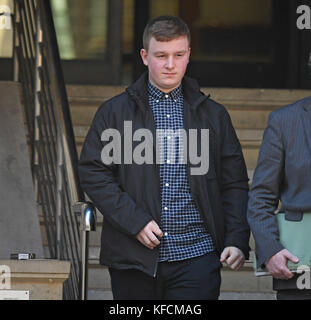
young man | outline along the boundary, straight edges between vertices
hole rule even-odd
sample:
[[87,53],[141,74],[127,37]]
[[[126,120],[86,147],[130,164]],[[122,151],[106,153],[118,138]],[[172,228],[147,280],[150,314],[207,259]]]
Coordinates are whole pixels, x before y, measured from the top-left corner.
[[[232,268],[237,270],[242,266],[249,253],[249,230],[246,218],[246,211],[248,196],[248,179],[245,164],[240,145],[225,108],[201,93],[197,82],[184,76],[190,56],[190,34],[187,26],[179,17],[163,16],[153,20],[146,26],[143,37],[144,47],[141,51],[141,57],[148,70],[140,79],[120,95],[104,103],[98,111],[85,141],[80,160],[81,185],[104,217],[100,263],[109,266],[114,299],[217,299],[219,295],[221,262],[225,262]],[[117,144],[108,139],[109,134],[116,138]],[[198,143],[198,153],[193,151],[193,146]],[[197,153],[201,154],[201,166],[199,166]],[[142,153],[137,152],[141,145],[145,146]],[[110,161],[111,150],[114,155],[114,161]],[[145,131],[144,139],[137,139]],[[138,160],[138,156],[143,157],[144,161]],[[176,158],[184,160],[175,162]]]

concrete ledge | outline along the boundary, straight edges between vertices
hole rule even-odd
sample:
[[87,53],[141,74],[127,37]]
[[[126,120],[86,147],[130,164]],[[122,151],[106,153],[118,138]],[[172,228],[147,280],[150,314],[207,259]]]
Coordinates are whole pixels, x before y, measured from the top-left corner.
[[[64,261],[45,259],[36,259],[32,260],[0,260],[0,266],[6,266],[10,268],[10,290],[29,290],[29,300],[62,300],[63,282],[68,278],[70,271],[70,261]],[[7,287],[2,289],[8,289]]]
[[90,290],[88,290],[88,300],[113,300],[112,290],[107,290],[99,289],[101,290],[92,289]]
[[256,293],[262,293],[273,294],[274,292],[272,286],[272,277],[270,276],[256,277],[254,274],[252,263],[251,261],[247,261],[244,265],[239,271],[235,271],[226,266],[221,269],[221,275],[222,279],[221,286],[221,292],[232,292],[241,293],[245,292]]

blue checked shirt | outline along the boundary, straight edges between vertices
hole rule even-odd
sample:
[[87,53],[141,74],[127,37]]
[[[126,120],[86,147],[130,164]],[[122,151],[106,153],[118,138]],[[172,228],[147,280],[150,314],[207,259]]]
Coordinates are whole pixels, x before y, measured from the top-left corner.
[[157,131],[160,154],[159,160],[160,164],[161,198],[161,229],[164,235],[161,239],[159,261],[171,261],[182,260],[199,256],[215,250],[211,236],[207,233],[202,220],[191,193],[188,181],[186,169],[186,164],[181,161],[183,153],[183,136],[176,134],[178,130],[183,129],[183,98],[182,91],[180,86],[167,94],[164,93],[148,82],[149,96],[149,103],[152,109]]

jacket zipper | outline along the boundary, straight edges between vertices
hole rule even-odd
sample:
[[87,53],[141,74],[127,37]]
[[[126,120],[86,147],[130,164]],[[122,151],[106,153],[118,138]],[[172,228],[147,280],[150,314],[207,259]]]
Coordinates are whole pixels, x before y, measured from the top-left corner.
[[156,276],[158,264],[158,261],[156,261],[155,267],[153,275],[154,279]]
[[[158,183],[160,198],[160,207],[162,211],[162,205],[161,190],[160,171],[158,164],[156,162],[156,167],[157,173]],[[136,103],[139,104],[141,103],[138,97],[130,90],[128,92],[133,98]],[[153,275],[154,279],[156,276],[158,265],[158,254],[157,256]],[[152,116],[153,121],[152,119],[153,126],[156,133],[156,127],[153,115]],[[152,112],[151,107],[150,110],[147,110],[144,112],[148,113]],[[160,216],[160,227],[161,225],[161,211]],[[155,160],[157,156],[157,155],[155,151]],[[156,138],[157,137],[153,138],[156,139]]]

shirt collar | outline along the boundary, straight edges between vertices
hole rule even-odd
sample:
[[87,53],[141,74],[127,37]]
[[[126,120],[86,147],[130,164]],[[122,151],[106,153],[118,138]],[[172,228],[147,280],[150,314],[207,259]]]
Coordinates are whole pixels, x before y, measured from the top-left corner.
[[180,84],[179,86],[168,93],[165,93],[160,90],[152,84],[150,83],[152,82],[148,81],[148,90],[150,95],[156,100],[160,100],[164,98],[166,96],[164,95],[169,95],[173,100],[177,100],[178,98],[182,96],[182,87]]

